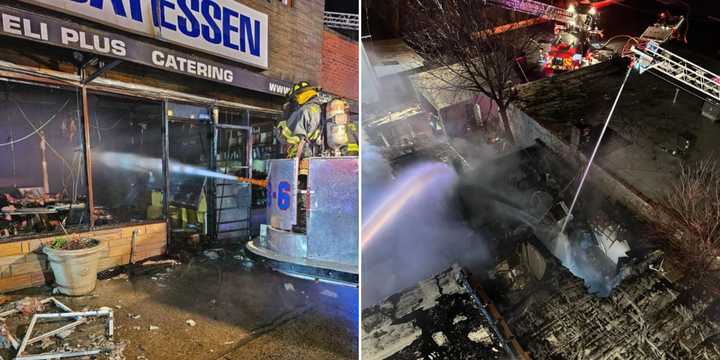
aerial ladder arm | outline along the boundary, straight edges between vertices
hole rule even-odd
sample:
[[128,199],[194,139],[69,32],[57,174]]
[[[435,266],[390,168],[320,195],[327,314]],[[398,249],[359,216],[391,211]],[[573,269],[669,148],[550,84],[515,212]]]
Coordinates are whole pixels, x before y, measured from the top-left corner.
[[705,95],[714,102],[720,104],[720,76],[694,63],[687,60],[680,56],[661,47],[654,40],[649,42],[632,47],[631,50],[635,59],[635,67],[641,74],[646,71],[651,70],[661,74],[670,81],[678,85],[686,86],[699,92]]
[[491,5],[522,13],[523,13],[549,20],[560,22],[566,24],[573,22],[573,15],[564,9],[538,1],[532,0],[484,0],[485,5]]

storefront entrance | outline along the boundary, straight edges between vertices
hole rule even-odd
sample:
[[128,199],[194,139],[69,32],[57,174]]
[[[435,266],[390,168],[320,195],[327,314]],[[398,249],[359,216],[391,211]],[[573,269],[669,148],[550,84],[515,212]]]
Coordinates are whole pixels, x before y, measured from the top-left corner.
[[[216,226],[215,231],[217,240],[232,240],[247,239],[250,235],[250,213],[252,198],[252,186],[248,183],[226,178],[217,178],[215,182],[215,189],[216,207],[215,212]],[[223,174],[248,178],[252,178],[251,158],[252,145],[251,128],[245,126],[229,125],[218,125],[215,130],[217,142],[216,161],[216,170]]]
[[168,209],[171,239],[174,242],[183,242],[198,243],[202,240],[212,236],[212,213],[207,199],[211,199],[213,180],[212,163],[213,135],[211,112],[207,107],[187,104],[168,102],[166,106],[167,118],[167,132],[168,136],[166,170],[168,174]]

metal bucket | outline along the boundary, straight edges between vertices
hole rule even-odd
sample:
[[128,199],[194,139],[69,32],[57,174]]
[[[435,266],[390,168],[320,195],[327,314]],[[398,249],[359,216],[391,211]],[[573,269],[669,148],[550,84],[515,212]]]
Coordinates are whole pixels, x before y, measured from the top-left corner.
[[[271,160],[268,187],[267,211],[268,223],[265,232],[246,245],[251,255],[270,263],[272,268],[292,276],[357,286],[359,274],[358,268],[359,214],[358,201],[359,189],[358,184],[359,178],[358,157],[353,157],[308,158],[307,192],[300,194],[299,165],[295,159],[281,159]],[[304,199],[304,211],[299,211],[300,203],[300,198]]]
[[72,296],[77,296],[86,295],[93,291],[96,285],[99,259],[99,253],[102,248],[102,242],[98,242],[97,245],[89,248],[76,250],[66,250],[54,249],[48,246],[43,247],[43,251],[47,256],[55,279],[56,285],[60,293]]

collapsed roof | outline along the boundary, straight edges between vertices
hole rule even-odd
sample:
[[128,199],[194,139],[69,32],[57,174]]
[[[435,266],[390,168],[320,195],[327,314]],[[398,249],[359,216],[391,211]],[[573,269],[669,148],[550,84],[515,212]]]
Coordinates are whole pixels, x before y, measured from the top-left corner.
[[457,265],[417,284],[417,286],[400,292],[388,298],[382,303],[363,310],[362,329],[362,347],[363,358],[372,360],[387,359],[505,359],[509,356],[505,351],[506,346],[490,320],[490,316],[482,309],[476,296],[468,284],[465,273]]

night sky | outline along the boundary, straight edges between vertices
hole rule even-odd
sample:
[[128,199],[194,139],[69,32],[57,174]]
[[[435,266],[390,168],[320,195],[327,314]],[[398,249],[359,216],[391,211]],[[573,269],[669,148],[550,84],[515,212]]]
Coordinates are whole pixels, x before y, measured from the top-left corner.
[[348,13],[358,13],[358,2],[351,0],[326,0],[326,10],[329,11]]

